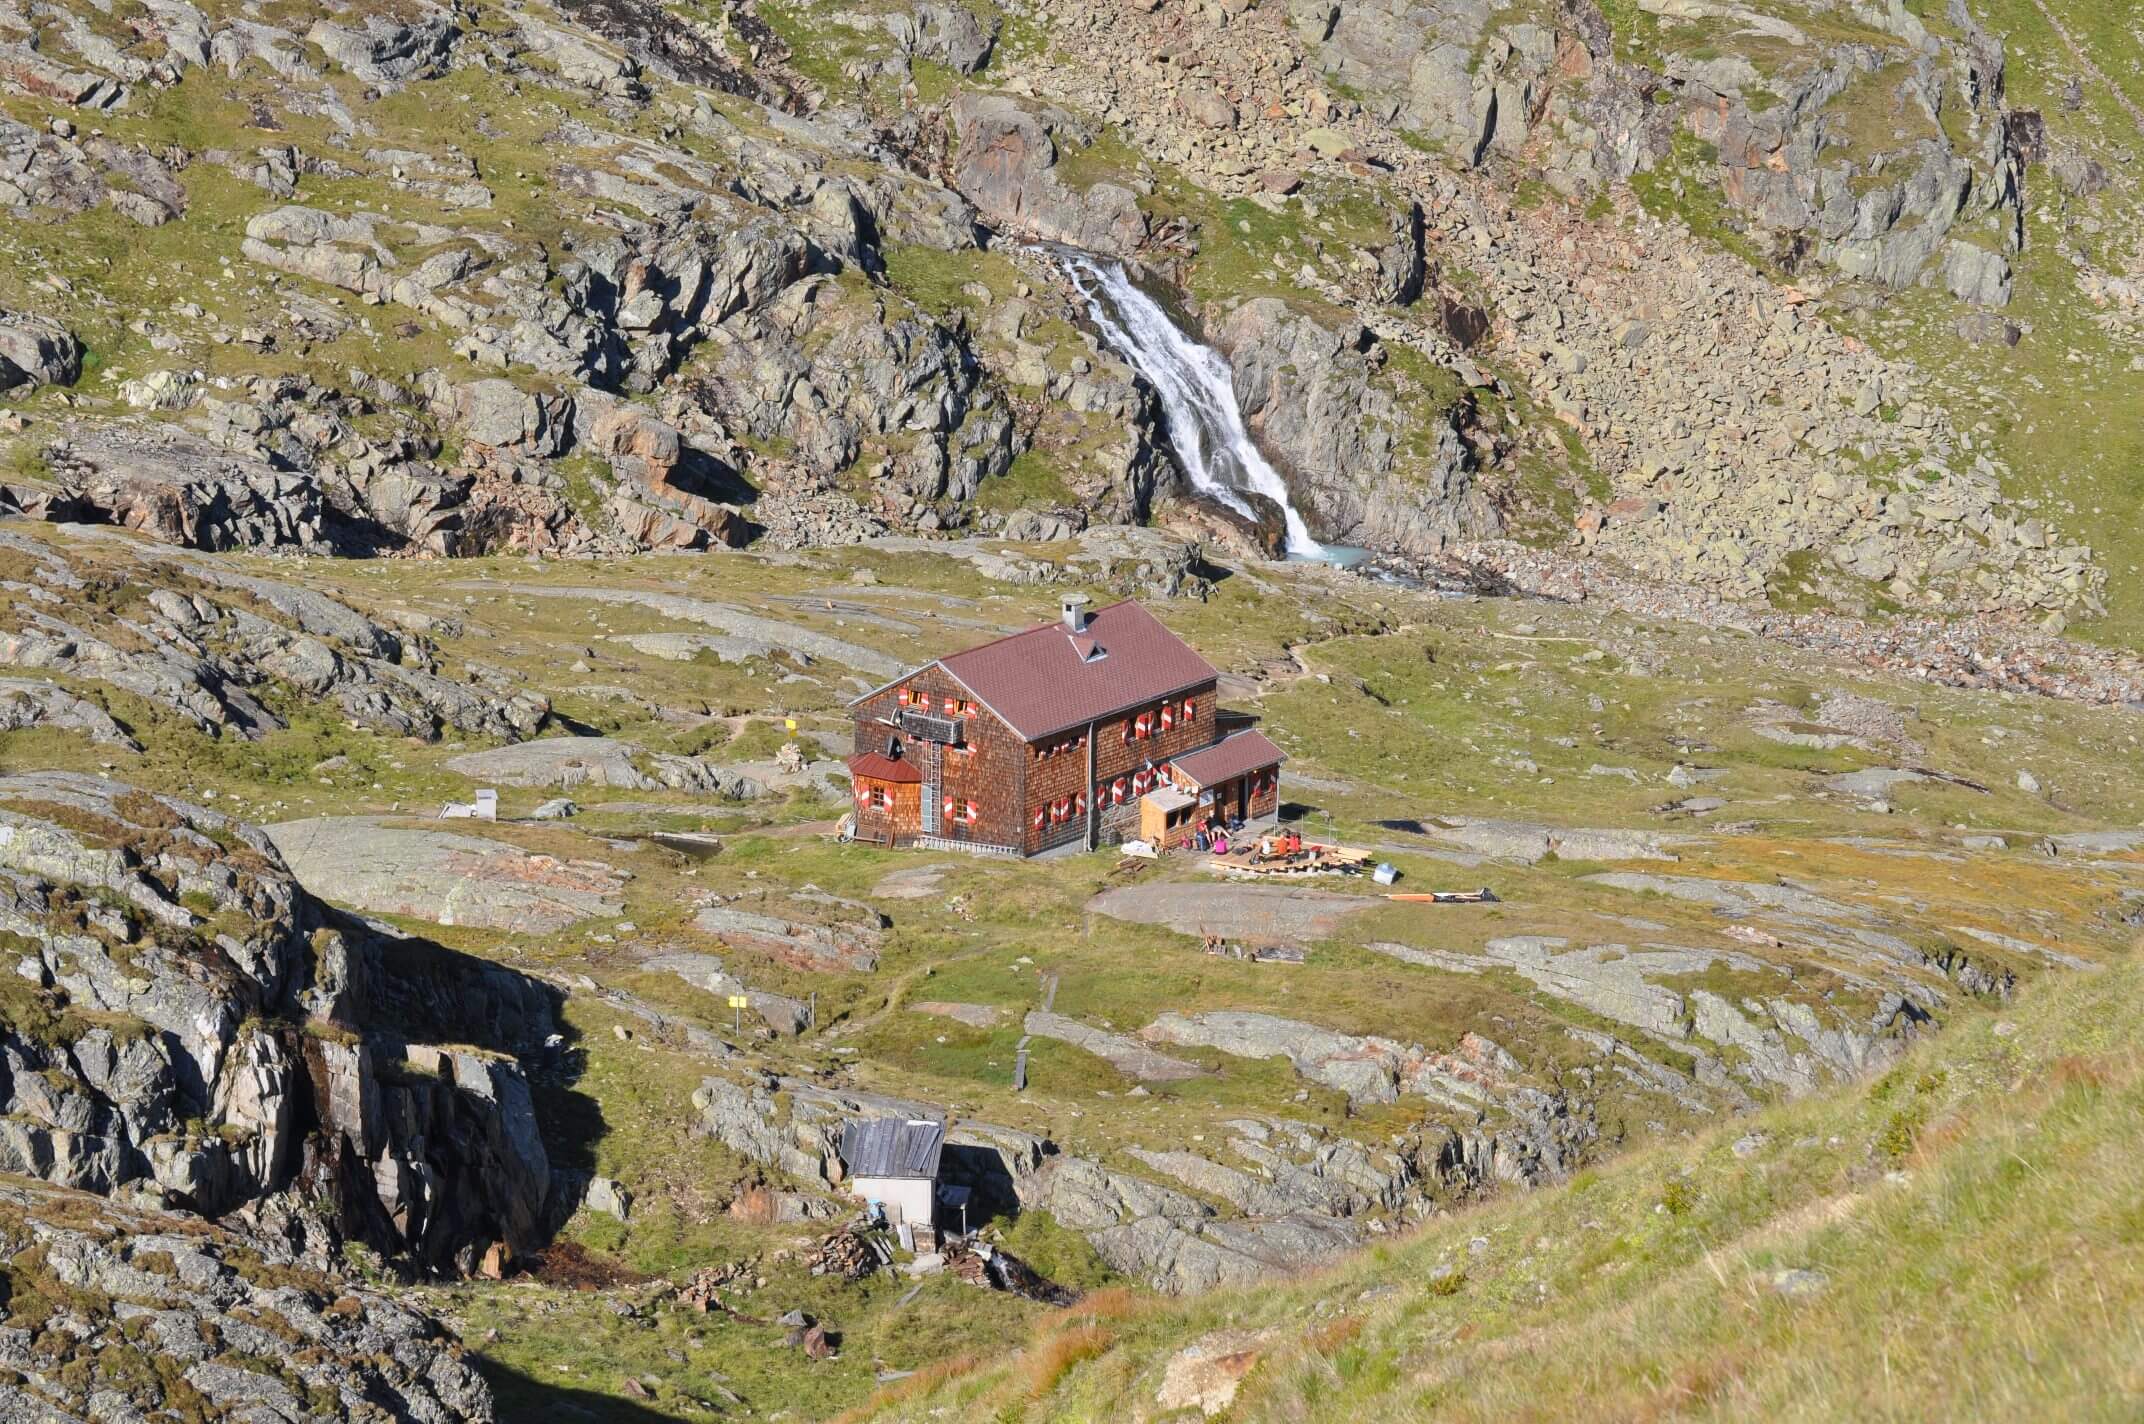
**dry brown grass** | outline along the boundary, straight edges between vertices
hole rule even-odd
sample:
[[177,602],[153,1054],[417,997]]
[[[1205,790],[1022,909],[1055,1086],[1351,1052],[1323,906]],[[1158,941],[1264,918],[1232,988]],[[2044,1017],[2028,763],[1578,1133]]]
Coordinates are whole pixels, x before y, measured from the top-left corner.
[[1307,1342],[1311,1349],[1320,1355],[1330,1357],[1343,1349],[1361,1334],[1366,1319],[1359,1313],[1340,1316],[1321,1324],[1308,1335]]
[[1072,1325],[1110,1320],[1120,1321],[1134,1318],[1155,1309],[1157,1302],[1153,1296],[1143,1296],[1129,1288],[1120,1286],[1100,1289],[1086,1294],[1073,1304],[1044,1314],[1035,1322],[1034,1335],[1039,1339]]
[[1072,1327],[1038,1340],[1026,1353],[1023,1363],[1028,1396],[1032,1399],[1040,1399],[1049,1394],[1070,1370],[1079,1364],[1102,1354],[1114,1340],[1114,1332],[1098,1324],[1091,1323]]
[[885,1410],[909,1400],[930,1394],[951,1381],[973,1372],[985,1363],[984,1358],[970,1352],[931,1362],[908,1377],[880,1387],[863,1403],[834,1416],[831,1424],[862,1424]]

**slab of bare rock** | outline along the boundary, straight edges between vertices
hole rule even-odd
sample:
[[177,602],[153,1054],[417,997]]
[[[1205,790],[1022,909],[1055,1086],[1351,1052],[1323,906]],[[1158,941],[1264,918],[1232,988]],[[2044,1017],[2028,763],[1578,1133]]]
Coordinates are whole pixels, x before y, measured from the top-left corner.
[[528,584],[467,586],[490,593],[508,592],[521,597],[549,597],[638,606],[679,621],[697,623],[770,647],[788,649],[880,678],[899,675],[908,666],[900,659],[821,632],[802,623],[794,623],[729,605],[654,591]]
[[751,799],[766,793],[764,783],[744,769],[725,767],[693,757],[645,753],[634,743],[599,737],[562,737],[541,739],[458,756],[447,761],[447,768],[480,782],[519,787],[570,789],[586,786],[638,791],[662,789],[711,793],[730,799]]
[[643,962],[642,968],[652,971],[669,972],[725,1002],[730,996],[740,995],[748,999],[748,1006],[776,1031],[793,1036],[803,1031],[811,1022],[810,1007],[805,1001],[751,987],[728,971],[723,961],[712,955],[679,952],[661,955]]
[[1234,1136],[1229,1145],[1250,1167],[1236,1167],[1190,1151],[1154,1151],[1132,1148],[1130,1155],[1143,1164],[1210,1198],[1224,1201],[1249,1217],[1278,1217],[1302,1210],[1342,1218],[1373,1209],[1393,1209],[1402,1205],[1416,1176],[1413,1161],[1395,1152],[1376,1159],[1362,1145],[1344,1137],[1325,1137],[1286,1123],[1246,1122],[1230,1125],[1257,1134]]
[[1477,974],[1484,966],[1484,962],[1473,957],[1446,951],[1423,949],[1387,941],[1371,941],[1364,946],[1370,950],[1381,955],[1421,967],[1462,974]]
[[936,3],[931,0],[913,6],[913,13],[897,12],[885,15],[882,20],[904,53],[938,61],[961,73],[974,73],[987,62],[996,43],[1001,22],[994,17],[986,24],[964,5]]
[[1226,1412],[1233,1403],[1241,1382],[1280,1333],[1276,1327],[1259,1330],[1233,1329],[1215,1331],[1201,1337],[1169,1359],[1155,1401],[1163,1410],[1197,1409],[1208,1418]]
[[949,867],[941,863],[904,868],[890,872],[876,883],[870,892],[873,898],[903,900],[933,899],[940,895],[944,876]]
[[1471,1034],[1460,1055],[1434,1054],[1419,1046],[1372,1035],[1352,1036],[1293,1019],[1253,1011],[1223,1010],[1191,1014],[1163,1013],[1140,1034],[1150,1042],[1210,1047],[1233,1056],[1252,1058],[1286,1057],[1302,1077],[1344,1093],[1355,1102],[1392,1103],[1404,1094],[1423,1096],[1457,1107],[1479,1107],[1496,1099],[1506,1077],[1517,1066],[1487,1041]]
[[[1359,1224],[1310,1210],[1254,1220],[1216,1220],[1213,1208],[1190,1194],[1053,1148],[1030,1133],[964,1120],[947,1132],[947,1177],[975,1188],[981,1199],[1048,1212],[1062,1224],[1084,1233],[1111,1266],[1172,1293],[1264,1278],[1313,1265],[1360,1243],[1365,1234]],[[846,1172],[837,1154],[844,1124],[859,1115],[943,1118],[942,1107],[876,1094],[837,1092],[804,1079],[766,1077],[745,1084],[710,1076],[692,1096],[697,1128],[752,1160],[806,1180],[839,1183]]]
[[434,923],[548,934],[587,917],[619,914],[626,875],[604,863],[528,853],[507,843],[439,831],[394,826],[377,817],[324,817],[272,825],[266,831],[300,880],[322,896],[373,913],[401,915]]
[[232,454],[184,431],[76,424],[68,426],[65,439],[46,448],[43,456],[55,484],[93,512],[87,522],[110,522],[168,544],[214,551],[248,548],[324,545],[328,512],[319,482],[252,458]]
[[1742,915],[1765,909],[1841,924],[1860,923],[1870,918],[1867,912],[1813,892],[1789,885],[1628,872],[1603,872],[1582,877],[1587,882],[1640,893],[1654,893],[1709,906],[1728,914]]
[[[610,635],[605,641],[621,643],[646,656],[674,662],[688,662],[703,652],[710,653],[722,664],[738,664],[757,659],[767,659],[784,650],[764,641],[721,634],[657,632]],[[808,666],[810,659],[800,653],[790,652],[792,658]]]
[[1147,1215],[1089,1232],[1087,1237],[1101,1257],[1119,1272],[1142,1280],[1164,1294],[1184,1294],[1285,1276],[1331,1260],[1362,1243],[1366,1232],[1356,1223],[1305,1212],[1272,1219],[1224,1219]]
[[644,791],[656,783],[636,769],[633,758],[637,748],[629,743],[601,737],[565,737],[541,739],[485,751],[461,754],[446,761],[447,769],[482,782],[523,788],[550,787],[565,789],[586,785]]
[[[1676,987],[1718,965],[1742,973],[1764,972],[1766,964],[1750,955],[1660,946],[1630,947],[1613,943],[1573,947],[1561,938],[1513,935],[1488,942],[1484,954],[1506,964],[1547,992],[1670,1043],[1704,1040],[1734,1051],[1734,1072],[1754,1085],[1808,1092],[1828,1075],[1853,1076],[1890,1061],[1904,1046],[1893,1030],[1902,1010],[1910,1024],[1913,1013],[1896,994],[1889,995],[1870,1022],[1848,1021],[1827,1008],[1783,997],[1727,999],[1706,989]],[[1701,1068],[1700,1078],[1716,1077],[1717,1065]]]
[[2112,830],[2108,831],[2070,833],[2045,837],[2039,845],[2043,853],[2052,856],[2095,856],[2124,854],[2144,848],[2144,830]]
[[996,1027],[1004,1013],[999,1007],[991,1005],[943,1001],[922,1001],[907,1005],[912,1011],[949,1019],[972,1028],[987,1030]]
[[1135,1038],[1097,1029],[1060,1014],[1036,1010],[1028,1013],[1023,1024],[1026,1034],[1064,1042],[1100,1058],[1125,1075],[1143,1082],[1170,1082],[1200,1076],[1206,1071],[1197,1064],[1161,1053]]
[[305,38],[355,77],[372,86],[389,87],[442,73],[460,30],[445,13],[436,13],[410,24],[399,23],[382,15],[368,16],[355,28],[323,19],[315,21]]
[[1420,823],[1423,835],[1474,854],[1534,864],[1553,853],[1562,859],[1608,861],[1637,859],[1671,861],[1680,859],[1670,847],[1690,839],[1639,829],[1554,827],[1515,821],[1455,817]]
[[1825,779],[1825,786],[1834,792],[1872,800],[1883,800],[1898,786],[1923,782],[1931,779],[1924,773],[1916,770],[1897,768],[1875,768],[1831,776]]
[[2042,959],[2065,968],[2076,970],[2095,970],[2100,966],[2094,962],[2038,942],[1976,926],[1953,926],[1955,932],[2011,952]]
[[1335,935],[1349,916],[1384,902],[1378,899],[1301,888],[1227,884],[1172,883],[1115,887],[1095,897],[1089,908],[1112,917],[1137,923],[1160,924],[1188,935],[1217,935],[1256,944],[1306,944]]
[[694,928],[738,946],[757,951],[799,970],[865,972],[875,969],[883,937],[884,921],[873,912],[870,919],[856,918],[829,924],[727,906],[708,906],[697,911],[692,921]]

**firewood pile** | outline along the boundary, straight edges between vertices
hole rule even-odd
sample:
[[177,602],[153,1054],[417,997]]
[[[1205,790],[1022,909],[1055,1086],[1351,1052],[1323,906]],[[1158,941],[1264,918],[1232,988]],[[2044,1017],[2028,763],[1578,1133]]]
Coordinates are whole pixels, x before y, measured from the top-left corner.
[[1014,1294],[1051,1306],[1068,1306],[1079,1298],[1079,1293],[1045,1278],[1010,1253],[983,1243],[972,1246],[956,1242],[946,1247],[943,1253],[947,1270],[969,1284]]
[[882,1236],[849,1227],[831,1234],[824,1238],[806,1260],[813,1276],[833,1274],[849,1280],[859,1279],[888,1265],[892,1257],[892,1249]]

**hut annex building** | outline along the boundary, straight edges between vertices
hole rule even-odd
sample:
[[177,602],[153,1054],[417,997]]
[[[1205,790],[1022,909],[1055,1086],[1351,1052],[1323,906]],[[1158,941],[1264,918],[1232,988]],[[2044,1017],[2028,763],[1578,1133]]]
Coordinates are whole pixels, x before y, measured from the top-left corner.
[[1066,847],[1090,848],[1140,838],[1181,845],[1207,815],[1255,822],[1276,813],[1281,752],[1268,737],[1216,709],[1217,671],[1135,600],[1090,611],[1083,597],[1066,597],[1061,618],[928,663],[854,701],[854,754],[850,760],[856,837],[873,843],[1027,856]]

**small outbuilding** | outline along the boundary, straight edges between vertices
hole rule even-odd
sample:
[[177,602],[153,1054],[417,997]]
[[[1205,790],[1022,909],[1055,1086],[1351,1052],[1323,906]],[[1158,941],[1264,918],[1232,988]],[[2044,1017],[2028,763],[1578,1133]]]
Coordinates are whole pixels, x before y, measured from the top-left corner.
[[851,1191],[866,1202],[878,1206],[890,1226],[933,1227],[938,1185],[946,1128],[942,1120],[890,1118],[852,1120],[844,1127],[840,1151]]
[[1160,849],[1173,849],[1190,842],[1197,828],[1192,819],[1199,808],[1198,799],[1174,786],[1164,786],[1141,797],[1140,839]]
[[1196,800],[1199,818],[1212,814],[1223,820],[1262,821],[1278,813],[1280,767],[1285,758],[1279,747],[1259,731],[1237,730],[1211,746],[1176,757],[1170,769],[1174,786]]

